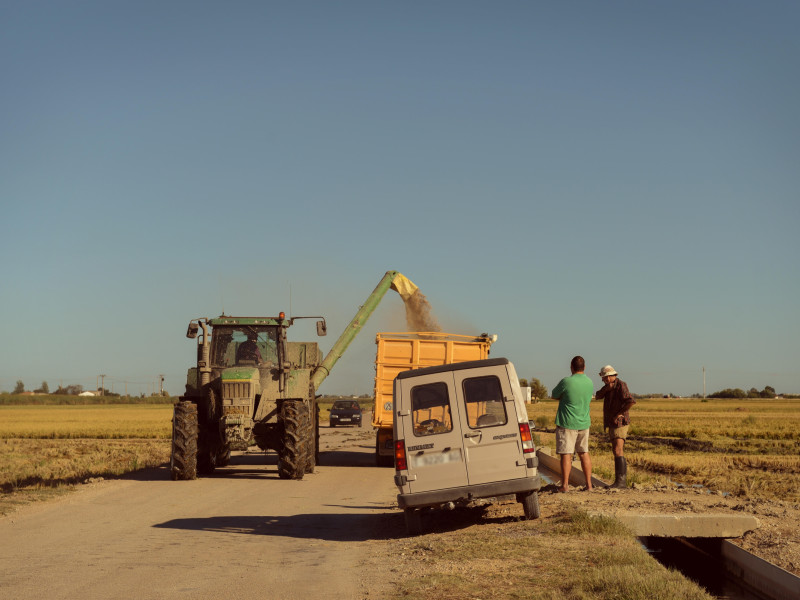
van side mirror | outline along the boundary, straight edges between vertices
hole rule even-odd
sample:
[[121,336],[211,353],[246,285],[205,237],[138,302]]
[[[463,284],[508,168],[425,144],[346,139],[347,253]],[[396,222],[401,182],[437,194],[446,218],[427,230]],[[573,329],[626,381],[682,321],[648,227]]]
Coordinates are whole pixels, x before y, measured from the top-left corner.
[[190,322],[187,332],[186,337],[190,339],[193,339],[197,337],[199,329],[199,325],[194,322]]
[[326,336],[327,333],[327,329],[326,324],[324,320],[319,320],[321,321],[317,321],[316,325],[317,333],[318,336]]

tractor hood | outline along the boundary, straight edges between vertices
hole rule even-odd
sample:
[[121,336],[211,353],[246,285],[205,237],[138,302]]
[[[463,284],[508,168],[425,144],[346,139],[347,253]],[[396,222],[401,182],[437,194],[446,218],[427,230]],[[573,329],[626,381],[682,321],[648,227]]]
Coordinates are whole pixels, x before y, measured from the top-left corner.
[[233,367],[223,370],[221,374],[221,378],[223,382],[230,381],[247,381],[259,378],[259,369],[255,367],[246,366],[248,367]]

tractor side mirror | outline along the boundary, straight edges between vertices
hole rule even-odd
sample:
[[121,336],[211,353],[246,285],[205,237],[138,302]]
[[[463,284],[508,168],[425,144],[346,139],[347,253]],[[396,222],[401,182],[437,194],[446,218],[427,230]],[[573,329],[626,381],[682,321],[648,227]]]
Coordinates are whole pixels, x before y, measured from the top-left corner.
[[190,322],[187,332],[186,337],[190,339],[193,339],[197,337],[199,329],[199,325],[194,322]]
[[327,333],[327,329],[326,324],[324,320],[319,320],[321,321],[317,321],[316,325],[317,333],[318,336],[326,336]]

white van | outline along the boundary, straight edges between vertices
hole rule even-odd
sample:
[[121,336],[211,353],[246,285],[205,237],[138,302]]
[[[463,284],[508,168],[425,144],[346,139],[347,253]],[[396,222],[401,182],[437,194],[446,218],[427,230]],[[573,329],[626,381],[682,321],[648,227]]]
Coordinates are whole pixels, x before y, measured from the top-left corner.
[[394,413],[395,483],[399,489],[398,504],[404,511],[409,535],[422,533],[421,510],[430,507],[468,504],[476,500],[515,494],[527,519],[539,518],[538,490],[541,486],[535,449],[532,439],[526,410],[515,368],[507,358],[495,358],[403,371],[395,378],[393,391]]

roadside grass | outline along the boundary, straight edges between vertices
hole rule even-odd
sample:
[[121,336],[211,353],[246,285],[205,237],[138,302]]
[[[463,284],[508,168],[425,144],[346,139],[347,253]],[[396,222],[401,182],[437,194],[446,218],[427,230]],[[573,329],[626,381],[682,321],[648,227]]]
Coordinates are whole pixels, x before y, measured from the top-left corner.
[[393,553],[393,574],[397,576],[395,598],[413,598],[422,600],[479,599],[537,599],[546,600],[621,599],[642,600],[707,599],[712,598],[703,589],[677,572],[665,568],[649,555],[624,526],[611,518],[590,516],[582,511],[560,513],[534,521],[506,517],[483,519],[480,524],[441,533],[433,533],[409,540]]
[[[712,399],[640,399],[631,410],[632,425],[626,447],[629,484],[665,484],[701,485],[711,490],[746,497],[754,497],[800,501],[800,401],[781,399],[752,399],[734,400]],[[592,421],[590,448],[594,475],[605,480],[614,479],[614,465],[609,446],[602,428],[602,401],[593,403],[591,411]],[[528,405],[529,418],[537,424],[535,432],[541,444],[550,446],[554,450],[554,424],[557,402],[551,400]]]

